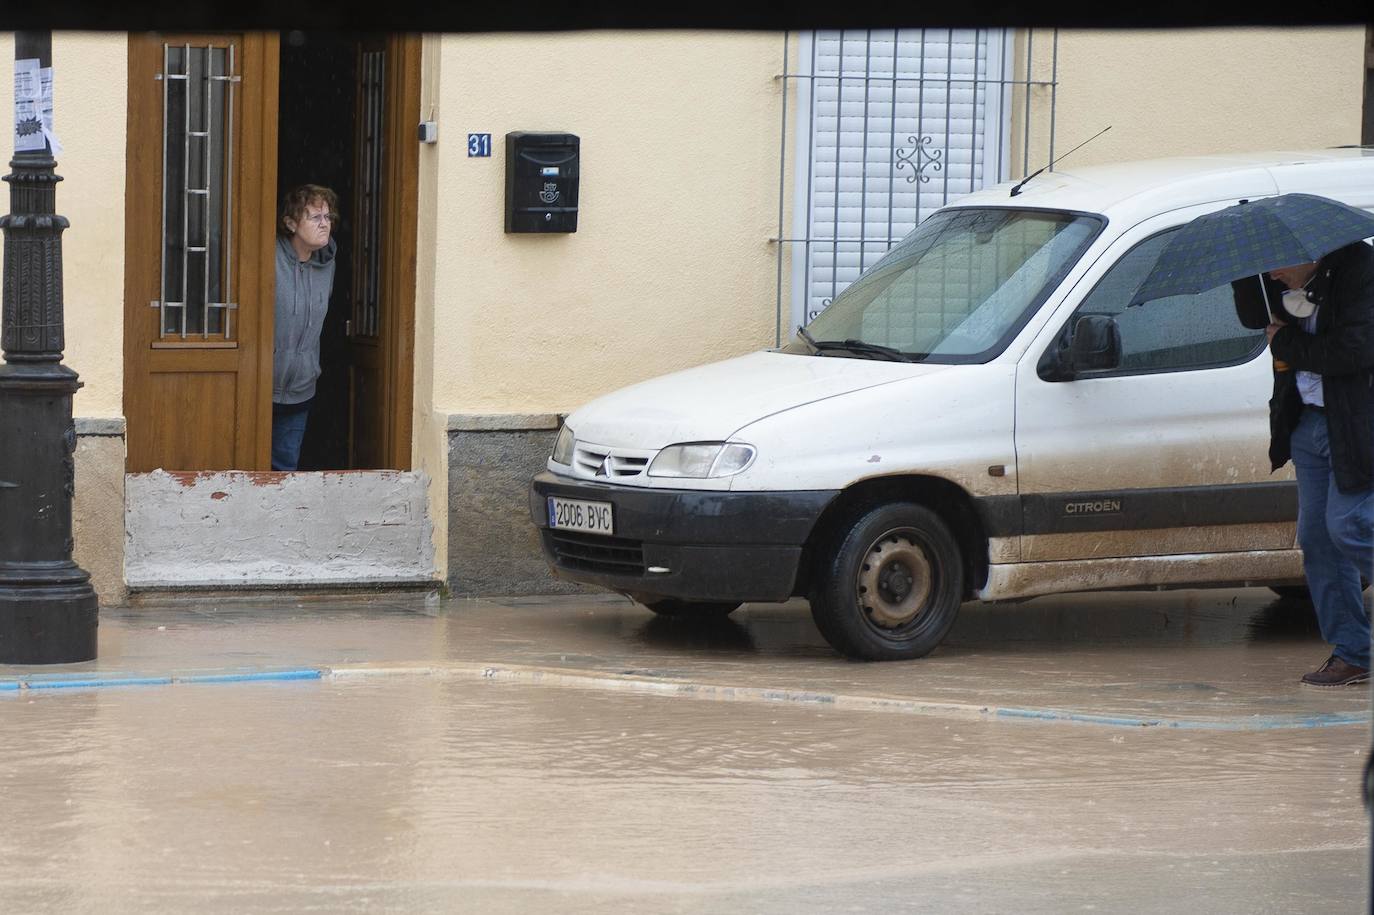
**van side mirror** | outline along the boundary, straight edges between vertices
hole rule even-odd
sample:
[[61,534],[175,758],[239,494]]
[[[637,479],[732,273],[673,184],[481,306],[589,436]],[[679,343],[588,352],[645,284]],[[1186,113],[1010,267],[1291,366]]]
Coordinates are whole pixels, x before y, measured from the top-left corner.
[[1079,318],[1075,325],[1069,351],[1069,368],[1075,373],[1091,370],[1108,370],[1116,368],[1121,364],[1122,346],[1119,326],[1114,318],[1106,315],[1087,314]]
[[1081,372],[1109,370],[1119,367],[1122,359],[1122,346],[1119,326],[1112,316],[1099,314],[1084,314],[1077,319],[1068,338],[1046,352],[1037,366],[1038,376],[1047,381],[1067,381],[1075,379]]

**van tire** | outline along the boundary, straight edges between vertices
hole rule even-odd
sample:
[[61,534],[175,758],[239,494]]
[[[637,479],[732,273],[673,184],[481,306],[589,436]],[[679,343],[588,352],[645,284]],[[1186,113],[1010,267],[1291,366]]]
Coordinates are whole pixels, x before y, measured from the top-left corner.
[[666,617],[685,619],[716,620],[723,619],[743,605],[738,602],[700,602],[688,601],[672,598],[663,598],[651,602],[645,601],[643,605],[658,615]]
[[902,502],[879,506],[864,513],[835,540],[810,596],[813,620],[829,644],[842,654],[860,660],[903,660],[921,658],[940,644],[956,618],[964,593],[964,575],[959,546],[944,521],[933,511],[916,503]]

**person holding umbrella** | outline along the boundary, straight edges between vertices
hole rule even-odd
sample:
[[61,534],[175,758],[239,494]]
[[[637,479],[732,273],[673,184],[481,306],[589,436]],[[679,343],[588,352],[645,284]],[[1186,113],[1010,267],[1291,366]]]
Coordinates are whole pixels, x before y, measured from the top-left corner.
[[1324,664],[1301,677],[1302,684],[1337,688],[1370,680],[1370,620],[1363,601],[1361,577],[1374,577],[1374,249],[1359,239],[1374,236],[1374,216],[1328,198],[1303,194],[1288,194],[1242,203],[1196,219],[1177,232],[1132,301],[1206,290],[1231,280],[1238,315],[1245,327],[1265,328],[1274,362],[1273,394],[1270,403],[1270,458],[1274,470],[1293,460],[1298,484],[1298,536],[1306,577],[1323,637],[1333,648]]
[[[1311,262],[1269,270],[1269,280],[1282,288],[1279,312],[1265,328],[1276,363],[1271,411],[1271,460],[1276,468],[1291,458],[1297,474],[1299,494],[1298,542],[1303,552],[1304,570],[1323,637],[1334,649],[1322,666],[1301,678],[1308,685],[1332,687],[1363,683],[1370,678],[1370,622],[1363,600],[1361,576],[1370,577],[1374,562],[1374,248],[1358,241]],[[1236,293],[1238,314],[1244,309],[1248,293]],[[1248,291],[1260,287],[1254,282],[1240,284]]]

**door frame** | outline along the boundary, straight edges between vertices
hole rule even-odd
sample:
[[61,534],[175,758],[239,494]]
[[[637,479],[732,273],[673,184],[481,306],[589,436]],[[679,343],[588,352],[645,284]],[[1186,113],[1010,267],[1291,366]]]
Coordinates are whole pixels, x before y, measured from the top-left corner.
[[[270,466],[271,406],[270,400],[273,334],[270,305],[274,300],[275,203],[279,51],[277,32],[224,32],[242,37],[243,47],[239,110],[234,126],[240,158],[234,165],[239,175],[260,175],[256,193],[241,193],[231,202],[241,241],[239,257],[232,265],[239,302],[252,304],[234,311],[238,345],[228,348],[160,347],[156,312],[149,308],[149,294],[156,295],[162,266],[161,241],[156,258],[147,256],[152,202],[162,199],[161,165],[150,169],[143,157],[153,152],[160,163],[161,142],[155,151],[144,148],[146,122],[162,123],[160,82],[162,45],[203,40],[209,33],[130,33],[128,37],[128,115],[131,125],[126,129],[123,408],[127,424],[126,445],[133,445],[125,466],[131,472],[147,471],[167,461],[151,457],[166,450],[158,425],[150,418],[149,387],[131,385],[156,373],[192,370],[231,371],[235,373],[233,469],[264,470]],[[230,469],[206,467],[167,468],[178,470]],[[258,257],[243,255],[256,250]]]
[[422,38],[418,33],[388,33],[386,37],[387,59],[386,110],[390,112],[386,147],[391,153],[384,163],[387,192],[381,218],[384,240],[382,289],[390,306],[383,312],[384,338],[387,342],[382,354],[384,389],[396,409],[390,410],[380,431],[382,436],[379,451],[389,468],[405,471],[412,469],[412,448],[418,219],[419,145],[415,132],[420,113]]
[[[246,31],[237,34],[259,53],[244,58],[261,61],[253,73],[242,72],[242,116],[235,125],[242,153],[241,169],[262,176],[256,193],[238,194],[233,211],[243,234],[236,286],[241,300],[255,295],[260,304],[245,321],[245,308],[234,315],[239,331],[240,389],[236,398],[236,438],[232,468],[189,467],[168,469],[196,471],[213,469],[266,470],[270,464],[273,323],[269,303],[275,303],[276,165],[278,148],[280,32]],[[387,33],[386,107],[392,114],[387,123],[386,196],[382,212],[384,273],[382,289],[389,306],[382,315],[384,340],[382,378],[389,409],[380,430],[379,452],[390,469],[410,470],[412,454],[418,215],[419,153],[415,129],[420,113],[422,39],[419,33]],[[161,258],[148,258],[139,244],[146,246],[147,201],[161,199],[160,170],[147,167],[142,140],[131,120],[161,109],[152,92],[134,89],[153,85],[158,68],[148,68],[164,43],[187,37],[183,32],[128,33],[129,128],[126,132],[123,409],[127,420],[137,411],[129,398],[150,396],[130,383],[147,374],[155,349],[149,347],[148,329],[156,325],[155,312],[148,307],[148,289],[156,289]],[[224,361],[230,354],[188,349],[185,353],[161,353],[160,359],[186,362],[198,358]],[[154,469],[148,462],[131,453],[125,467],[130,473]],[[152,452],[156,452],[157,429],[141,429],[133,434],[146,437]]]

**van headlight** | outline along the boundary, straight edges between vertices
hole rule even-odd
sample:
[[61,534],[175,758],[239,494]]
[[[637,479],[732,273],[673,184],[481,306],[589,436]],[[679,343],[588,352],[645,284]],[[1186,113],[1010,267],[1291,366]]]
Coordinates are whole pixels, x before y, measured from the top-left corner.
[[648,472],[649,476],[685,478],[713,478],[729,476],[742,472],[751,464],[756,455],[756,449],[750,445],[740,443],[707,442],[670,445],[661,450],[651,463]]
[[565,424],[560,429],[553,447],[552,460],[556,463],[571,466],[574,454],[575,434],[570,427]]

